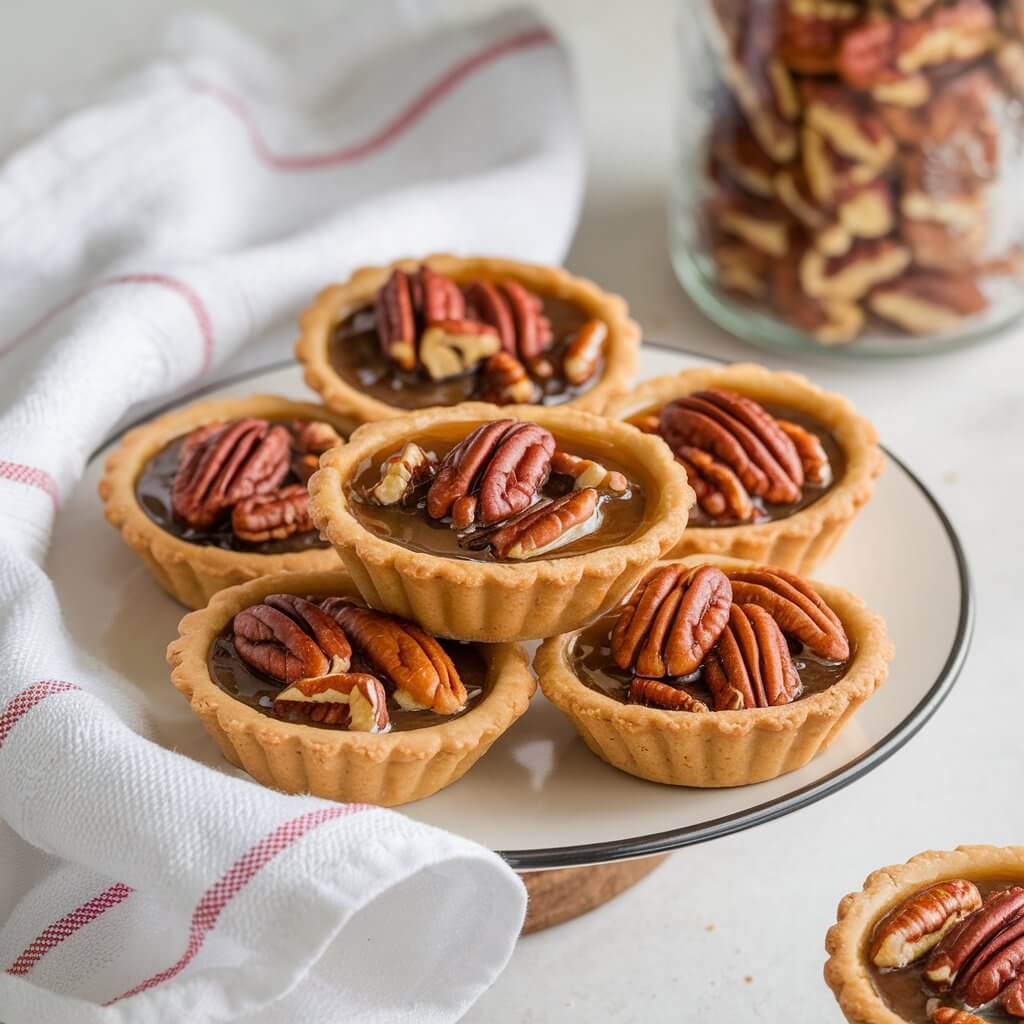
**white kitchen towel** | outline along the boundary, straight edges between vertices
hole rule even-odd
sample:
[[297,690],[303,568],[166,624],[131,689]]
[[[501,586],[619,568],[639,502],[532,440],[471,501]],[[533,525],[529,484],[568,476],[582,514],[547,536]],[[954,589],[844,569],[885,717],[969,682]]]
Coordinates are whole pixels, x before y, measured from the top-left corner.
[[551,261],[565,254],[583,188],[581,146],[565,54],[545,26],[523,11],[468,26],[440,22],[425,3],[386,0],[343,6],[337,19],[273,52],[207,16],[178,21],[151,64],[61,118],[0,168],[0,776],[0,1020],[5,1024],[244,1021],[248,1022],[447,1021],[459,1017],[504,966],[521,923],[525,899],[515,875],[487,850],[387,811],[282,795],[207,768],[154,744],[134,685],[77,650],[62,627],[59,600],[42,566],[55,518],[92,452],[129,410],[238,367],[286,355],[293,316],[320,286],[362,264],[434,250],[483,251]]

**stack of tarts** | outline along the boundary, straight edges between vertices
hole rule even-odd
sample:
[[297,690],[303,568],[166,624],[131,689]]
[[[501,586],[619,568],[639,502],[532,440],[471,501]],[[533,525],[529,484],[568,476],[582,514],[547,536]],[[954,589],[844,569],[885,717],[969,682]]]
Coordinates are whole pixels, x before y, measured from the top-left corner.
[[758,782],[797,768],[828,744],[885,677],[890,648],[883,623],[849,592],[803,579],[831,549],[868,498],[882,463],[874,430],[844,401],[797,377],[750,366],[690,371],[627,391],[639,337],[622,300],[559,270],[496,260],[433,257],[360,271],[346,284],[327,288],[303,317],[298,352],[323,408],[264,397],[194,405],[132,432],[111,459],[101,489],[109,517],[169,593],[193,608],[168,651],[173,680],[228,759],[264,784],[286,791],[392,805],[420,799],[457,780],[526,709],[536,686],[521,641],[542,640],[534,665],[545,695],[569,718],[593,752],[617,768],[654,781],[692,787]]

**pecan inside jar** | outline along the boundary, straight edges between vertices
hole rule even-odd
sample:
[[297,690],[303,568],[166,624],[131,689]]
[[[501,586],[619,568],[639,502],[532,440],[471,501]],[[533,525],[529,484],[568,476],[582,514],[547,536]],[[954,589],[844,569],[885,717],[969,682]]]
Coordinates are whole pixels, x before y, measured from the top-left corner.
[[306,726],[378,733],[425,728],[454,719],[476,706],[486,693],[487,668],[484,658],[473,644],[434,639],[412,622],[368,609],[349,597],[276,594],[238,613],[211,645],[207,663],[212,680],[240,702],[270,716]]
[[[389,541],[423,552],[460,559],[522,563],[535,559],[560,558],[628,541],[643,525],[645,492],[606,447],[575,441],[565,444],[539,424],[509,418],[477,424],[447,424],[372,457],[347,485],[350,507],[364,527]],[[397,479],[395,467],[410,461],[406,453],[412,448],[423,474],[407,473],[409,484],[390,486]]]
[[1014,1021],[1024,1018],[1024,888],[1019,880],[992,878],[956,878],[938,883],[910,895],[881,919],[874,928],[868,953],[870,976],[876,990],[890,1008],[909,1024],[968,1024],[972,1022]]
[[325,547],[309,516],[306,483],[318,465],[319,455],[344,441],[338,431],[326,421],[290,419],[279,422],[253,417],[206,424],[172,440],[146,462],[135,485],[136,498],[145,513],[165,531],[187,542],[234,551],[280,554]]
[[[649,572],[622,605],[579,633],[573,642],[571,659],[577,675],[586,685],[617,700],[673,712],[702,713],[776,708],[825,690],[844,677],[852,655],[843,625],[808,584],[800,579],[798,601],[811,605],[815,615],[832,628],[833,645],[824,656],[822,638],[811,630],[797,608],[769,602],[752,603],[749,588],[745,589],[745,576],[768,577],[778,570],[752,565],[745,569],[672,562]],[[803,642],[806,634],[814,645]]]
[[786,518],[814,503],[828,491],[845,469],[845,456],[834,437],[810,417],[796,410],[766,405],[726,390],[710,389],[632,415],[628,422],[661,435],[685,470],[698,501],[689,518],[692,526],[724,527]]
[[607,345],[607,325],[573,302],[553,295],[542,295],[514,278],[455,280],[424,265],[415,271],[393,270],[371,303],[346,315],[335,329],[329,350],[330,363],[342,379],[359,391],[390,406],[414,409],[478,399],[502,405],[529,403],[558,405],[586,392],[601,378]]

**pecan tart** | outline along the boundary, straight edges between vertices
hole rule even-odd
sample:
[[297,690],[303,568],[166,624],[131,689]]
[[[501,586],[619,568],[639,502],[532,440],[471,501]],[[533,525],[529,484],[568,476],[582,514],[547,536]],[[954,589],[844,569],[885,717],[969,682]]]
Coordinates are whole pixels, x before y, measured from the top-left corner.
[[847,895],[839,905],[837,921],[827,935],[825,976],[850,1024],[981,1024],[1024,1020],[1024,847],[962,846],[951,852],[924,852],[904,864],[877,871],[868,877],[861,892]]
[[361,268],[346,283],[329,286],[303,314],[296,356],[305,365],[305,379],[330,407],[359,421],[381,420],[412,410],[476,400],[500,404],[568,405],[597,412],[628,389],[636,364],[640,332],[622,299],[558,268],[492,258],[433,255],[422,261],[400,260],[388,266]]
[[307,481],[316,468],[321,453],[341,443],[353,424],[322,406],[265,394],[239,399],[219,399],[200,402],[175,410],[127,433],[108,461],[99,489],[107,518],[141,557],[158,583],[184,606],[201,608],[217,590],[272,572],[325,570],[339,567],[335,553],[319,535],[310,519]]
[[327,454],[309,484],[313,519],[334,546],[369,604],[414,619],[435,634],[487,642],[540,638],[575,627],[614,605],[652,562],[679,541],[693,497],[684,474],[664,445],[630,426],[574,410],[467,403],[454,409],[434,409],[360,427],[346,445]]
[[536,686],[521,648],[510,644],[484,645],[438,640],[412,622],[367,608],[347,573],[339,571],[276,574],[220,591],[205,608],[186,615],[167,653],[174,686],[183,693],[227,759],[265,785],[288,792],[309,792],[329,799],[397,805],[426,797],[460,778],[527,708]]
[[884,681],[892,650],[883,621],[852,594],[836,586],[809,582],[783,569],[722,557],[694,556],[654,566],[622,606],[580,630],[546,640],[533,662],[545,696],[566,714],[591,750],[614,767],[654,782],[699,787],[737,786],[768,780],[803,766],[835,738],[852,715]]
[[809,572],[829,554],[872,493],[884,461],[874,427],[842,397],[817,388],[799,374],[771,371],[753,364],[735,364],[727,367],[699,368],[645,382],[610,408],[609,413],[662,438],[685,469],[698,499],[689,526],[673,556],[701,553],[724,554],[782,566],[797,572]]

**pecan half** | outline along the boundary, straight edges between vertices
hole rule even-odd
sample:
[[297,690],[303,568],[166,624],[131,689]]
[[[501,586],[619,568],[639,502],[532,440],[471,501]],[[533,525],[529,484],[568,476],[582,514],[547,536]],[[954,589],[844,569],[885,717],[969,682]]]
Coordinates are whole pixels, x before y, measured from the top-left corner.
[[231,521],[233,533],[243,541],[257,543],[286,538],[293,535],[313,531],[315,527],[309,512],[309,494],[304,484],[295,484],[264,494],[255,495],[240,502],[233,507]]
[[611,471],[598,462],[582,458],[561,450],[556,450],[551,459],[551,472],[558,475],[570,476],[573,480],[575,489],[592,488],[604,488],[618,494],[625,492],[628,488],[628,482],[625,476],[617,471]]
[[261,604],[252,606],[235,615],[232,626],[234,646],[240,658],[249,665],[283,683],[348,671],[350,665],[351,647],[343,629],[316,604],[295,595],[276,594],[267,596]]
[[981,896],[976,886],[967,880],[955,879],[934,885],[913,895],[878,925],[869,953],[870,958],[876,966],[886,968],[902,968],[922,957],[937,945],[952,928],[981,905]]
[[749,494],[777,503],[792,503],[799,499],[803,482],[802,465],[793,443],[778,426],[774,418],[759,404],[736,393],[720,389],[706,389],[673,401],[663,408],[660,415],[660,434],[673,451],[689,446],[707,451],[734,471]]
[[868,106],[860,102],[857,97],[839,86],[814,83],[805,85],[806,106],[805,125],[819,133],[840,156],[865,168],[874,176],[886,168],[897,154],[895,140],[882,119]]
[[765,254],[741,241],[716,244],[713,248],[711,255],[716,265],[718,281],[724,288],[752,298],[762,298],[767,290],[767,274],[772,260]]
[[821,75],[835,72],[840,46],[846,32],[862,15],[861,5],[850,0],[786,0],[782,5],[778,47],[783,61],[792,69],[800,74]]
[[850,657],[849,641],[842,623],[837,615],[814,590],[811,586],[797,575],[776,567],[755,567],[728,571],[735,602],[746,605],[756,604],[768,611],[785,633],[798,639],[812,652],[820,657],[843,662]]
[[770,257],[781,258],[790,247],[790,224],[785,212],[772,202],[740,195],[736,193],[719,197],[712,205],[710,215],[720,230]]
[[489,542],[493,553],[501,559],[522,560],[541,556],[566,545],[593,531],[599,524],[597,491],[593,488],[583,488],[538,505],[523,516],[514,520],[490,535]]
[[857,240],[847,253],[839,257],[831,257],[811,248],[804,254],[800,264],[800,283],[805,292],[812,298],[852,302],[861,299],[876,286],[897,277],[907,269],[911,259],[910,251],[891,238],[874,240]]
[[777,423],[780,428],[793,442],[803,467],[805,479],[812,484],[822,486],[828,482],[831,477],[831,470],[829,458],[819,437],[803,427],[793,422],[779,419]]
[[720,569],[706,565],[692,571],[681,565],[669,565],[651,572],[635,589],[623,608],[611,633],[610,646],[613,661],[622,669],[634,671],[643,677],[684,676],[696,671],[721,635],[727,623],[732,596],[729,580]]
[[783,317],[795,326],[811,335],[822,344],[844,344],[856,338],[864,327],[865,317],[859,304],[846,300],[812,298],[805,292],[800,281],[799,271],[802,255],[798,249],[777,263],[771,277],[772,299],[774,306]]
[[345,598],[328,598],[320,606],[344,629],[359,652],[377,672],[389,679],[395,688],[393,696],[400,706],[407,709],[431,709],[440,714],[450,715],[460,710],[466,704],[467,694],[458,672],[445,650],[435,639],[414,623],[360,606]]
[[740,522],[750,522],[756,518],[757,510],[739,478],[729,466],[717,460],[707,452],[700,449],[683,445],[675,452],[676,460],[683,466],[700,508],[706,515],[715,520],[731,519]]
[[965,965],[972,966],[977,953],[1024,914],[1024,888],[1013,887],[992,894],[984,902],[982,906],[946,935],[933,952],[926,964],[923,973],[925,980],[939,991],[947,991],[955,985],[960,986],[960,973]]
[[330,424],[320,421],[293,420],[290,426],[293,443],[290,463],[292,471],[304,484],[319,467],[319,456],[330,449],[343,443],[343,439]]
[[420,340],[419,359],[432,380],[442,380],[461,375],[473,369],[484,360],[498,352],[500,343],[497,332],[490,326],[475,320],[439,320],[426,328]]
[[607,336],[607,325],[602,320],[592,319],[585,323],[566,348],[563,364],[563,373],[567,381],[574,386],[580,386],[592,379],[598,370],[605,340]]
[[535,424],[506,419],[483,424],[450,450],[442,460],[435,478],[427,494],[426,511],[431,518],[440,519],[448,514],[457,500],[469,495],[478,496],[477,510],[482,524],[497,523],[526,509],[547,478],[556,442],[549,431]]
[[932,334],[957,329],[965,318],[979,314],[987,308],[989,302],[970,274],[954,274],[920,270],[909,272],[898,279],[874,290],[868,300],[869,308],[879,316],[912,334]]
[[469,284],[466,289],[467,312],[475,319],[492,326],[498,334],[503,350],[512,355],[517,355],[516,334],[516,326],[510,305],[498,285],[485,281],[477,281]]
[[663,709],[697,713],[706,712],[710,709],[701,701],[685,691],[655,679],[639,677],[635,677],[631,682],[628,693],[628,703],[647,705]]
[[484,323],[492,326],[498,334],[503,349],[525,361],[535,358],[551,346],[553,338],[550,322],[543,314],[543,300],[512,278],[496,284],[489,282],[474,282],[466,288],[466,298],[469,312]]
[[414,442],[407,442],[401,451],[390,456],[381,464],[381,476],[379,481],[369,492],[369,499],[382,506],[388,506],[410,501],[418,489],[432,479],[436,469],[436,458],[433,453],[428,453]]
[[792,702],[800,694],[801,682],[792,660],[785,637],[772,615],[757,605],[739,604],[734,602],[730,608],[728,622],[717,643],[704,661],[704,677],[713,698],[715,710],[732,710],[781,706]]
[[403,369],[410,371],[415,368],[417,359],[416,348],[417,327],[410,283],[410,275],[396,268],[378,291],[375,299],[376,329],[381,348],[385,355]]
[[417,272],[412,291],[414,308],[419,312],[423,322],[427,326],[448,321],[461,321],[466,319],[466,303],[463,294],[453,280],[425,265]]
[[503,349],[487,359],[482,369],[480,382],[481,386],[481,399],[498,405],[530,403],[535,399],[537,390],[524,365],[511,353]]
[[931,1018],[932,1024],[987,1024],[981,1018],[967,1011],[948,1007],[939,1007],[933,1011]]
[[318,678],[301,680],[291,685],[277,695],[273,703],[274,710],[280,712],[298,712],[317,724],[336,725],[345,724],[349,730],[378,733],[387,732],[390,727],[390,718],[387,707],[387,696],[383,684],[370,674],[346,672]]
[[201,427],[185,441],[172,488],[172,509],[177,516],[194,529],[210,527],[226,509],[253,495],[270,492],[277,488],[288,472],[291,437],[286,427],[247,417],[215,428]]
[[760,145],[742,114],[733,106],[716,118],[711,142],[712,162],[710,170],[713,178],[720,180],[723,176],[753,195],[769,198],[773,195],[773,178],[777,166]]

